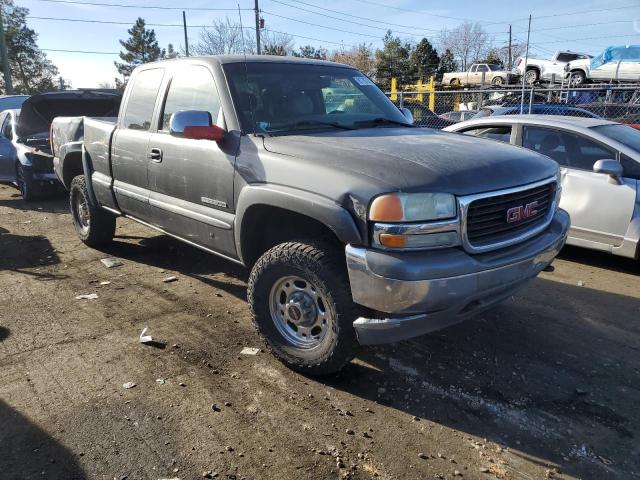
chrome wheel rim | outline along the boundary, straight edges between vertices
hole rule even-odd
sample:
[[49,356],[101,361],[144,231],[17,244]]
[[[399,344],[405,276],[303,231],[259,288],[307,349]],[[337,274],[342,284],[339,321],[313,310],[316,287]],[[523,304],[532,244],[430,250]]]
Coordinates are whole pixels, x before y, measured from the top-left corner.
[[536,75],[535,71],[531,71],[526,72],[525,77],[526,82],[529,84],[533,84],[536,80]]
[[319,345],[325,337],[331,323],[331,316],[327,309],[327,301],[317,288],[310,282],[300,277],[294,276],[288,276],[280,279],[274,283],[270,295],[270,313],[277,330],[291,345],[303,349],[310,349]]
[[86,198],[82,194],[78,192],[75,196],[73,206],[73,211],[76,222],[81,232],[86,233],[90,226],[90,216],[88,204]]

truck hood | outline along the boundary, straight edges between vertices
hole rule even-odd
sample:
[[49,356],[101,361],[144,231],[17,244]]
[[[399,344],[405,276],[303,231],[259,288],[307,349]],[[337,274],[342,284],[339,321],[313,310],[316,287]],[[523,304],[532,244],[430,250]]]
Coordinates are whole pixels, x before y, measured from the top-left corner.
[[54,118],[62,116],[112,116],[117,115],[122,95],[114,91],[106,90],[73,90],[71,91],[52,92],[40,94],[29,97],[22,105],[16,126],[16,133],[19,138],[25,138],[48,131]]
[[358,130],[269,137],[264,137],[264,148],[271,152],[299,158],[301,162],[319,163],[326,168],[373,180],[388,187],[389,191],[427,191],[465,195],[518,186],[551,177],[557,173],[557,164],[543,155],[496,141],[452,133],[420,128],[374,128]]

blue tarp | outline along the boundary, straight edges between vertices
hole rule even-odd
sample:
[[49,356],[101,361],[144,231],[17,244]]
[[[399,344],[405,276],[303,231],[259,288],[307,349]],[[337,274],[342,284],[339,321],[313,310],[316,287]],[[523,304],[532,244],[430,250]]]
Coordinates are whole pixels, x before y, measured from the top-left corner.
[[591,60],[591,69],[597,68],[606,63],[622,61],[636,61],[640,62],[640,45],[629,45],[625,46],[614,46],[606,48],[602,53]]

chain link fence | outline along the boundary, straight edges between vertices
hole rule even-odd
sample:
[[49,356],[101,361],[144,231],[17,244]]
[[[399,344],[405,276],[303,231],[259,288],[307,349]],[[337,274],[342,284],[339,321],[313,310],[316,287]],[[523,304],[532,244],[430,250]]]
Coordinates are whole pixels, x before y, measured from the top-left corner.
[[391,100],[401,108],[408,108],[414,116],[414,123],[419,126],[441,128],[478,116],[526,114],[539,114],[602,118],[622,123],[640,125],[640,85],[588,85],[579,88],[555,87],[547,87],[508,88],[422,91],[414,91],[386,92]]

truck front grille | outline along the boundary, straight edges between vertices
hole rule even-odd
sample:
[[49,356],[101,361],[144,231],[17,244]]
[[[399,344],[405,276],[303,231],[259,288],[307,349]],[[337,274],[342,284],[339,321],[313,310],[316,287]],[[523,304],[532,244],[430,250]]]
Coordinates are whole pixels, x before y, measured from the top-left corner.
[[473,200],[467,205],[465,240],[472,249],[487,250],[507,244],[514,243],[545,226],[550,220],[550,214],[555,202],[556,190],[556,184],[554,180],[547,183],[537,184],[533,187],[504,193],[496,192],[496,194]]

